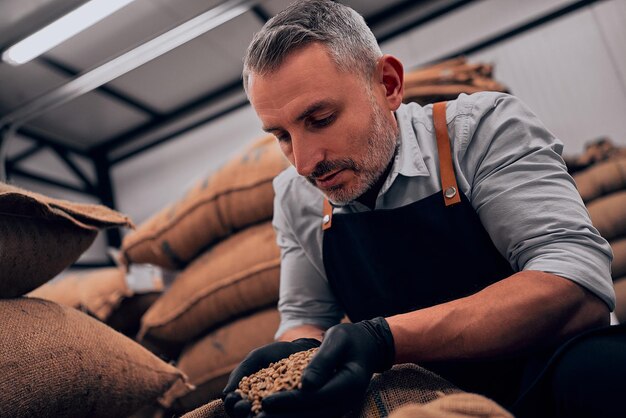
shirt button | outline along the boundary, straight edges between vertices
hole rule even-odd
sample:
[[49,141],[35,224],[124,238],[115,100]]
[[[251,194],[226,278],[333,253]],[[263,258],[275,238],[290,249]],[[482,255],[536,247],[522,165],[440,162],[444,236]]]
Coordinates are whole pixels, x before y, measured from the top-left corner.
[[453,198],[456,195],[457,191],[455,187],[449,187],[445,189],[444,196],[449,199]]
[[330,221],[330,217],[327,213],[326,215],[324,215],[323,219],[323,223],[326,224]]

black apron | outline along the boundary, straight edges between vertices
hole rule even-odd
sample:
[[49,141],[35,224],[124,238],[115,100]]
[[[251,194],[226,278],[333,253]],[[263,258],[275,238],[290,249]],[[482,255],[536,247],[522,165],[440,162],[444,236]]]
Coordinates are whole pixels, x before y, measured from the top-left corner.
[[[458,189],[453,167],[446,121],[446,102],[434,104],[433,112],[440,164],[442,191],[414,203],[395,209],[333,215],[331,206],[325,198],[323,225],[323,257],[326,274],[332,290],[352,322],[380,316],[386,317],[427,307],[468,296],[514,273],[507,260],[498,252],[469,201]],[[498,361],[427,363],[420,364],[442,376],[466,391],[482,393],[505,405],[511,405],[517,396],[525,361],[521,359],[507,359]]]

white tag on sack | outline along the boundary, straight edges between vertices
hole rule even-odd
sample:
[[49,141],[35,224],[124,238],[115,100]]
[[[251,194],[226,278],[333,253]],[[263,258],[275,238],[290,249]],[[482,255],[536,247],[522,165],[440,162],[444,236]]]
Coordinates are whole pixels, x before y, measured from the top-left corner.
[[164,283],[162,271],[160,267],[149,264],[131,264],[126,275],[127,286],[135,293],[140,293],[159,292],[164,290]]

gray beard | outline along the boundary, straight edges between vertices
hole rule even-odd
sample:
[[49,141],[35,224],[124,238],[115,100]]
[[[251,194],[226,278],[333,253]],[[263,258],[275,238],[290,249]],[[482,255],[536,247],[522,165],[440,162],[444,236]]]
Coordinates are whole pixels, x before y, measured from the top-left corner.
[[340,163],[340,167],[352,169],[359,178],[356,184],[348,189],[343,186],[339,186],[334,190],[329,190],[324,193],[330,201],[337,205],[346,205],[358,198],[370,189],[380,178],[385,172],[390,163],[397,153],[399,146],[399,133],[395,130],[393,126],[385,126],[385,120],[384,115],[380,109],[376,107],[371,127],[367,144],[367,151],[362,161],[355,161],[351,160],[342,162],[352,165],[352,167],[344,166]]

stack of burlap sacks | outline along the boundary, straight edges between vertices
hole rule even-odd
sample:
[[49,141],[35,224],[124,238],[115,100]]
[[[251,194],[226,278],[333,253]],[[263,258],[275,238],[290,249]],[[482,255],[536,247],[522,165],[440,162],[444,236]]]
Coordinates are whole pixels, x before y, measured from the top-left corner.
[[92,269],[85,273],[71,274],[45,284],[29,293],[29,297],[39,298],[77,309],[101,321],[121,333],[134,339],[139,330],[141,317],[160,295],[163,289],[163,283],[160,277],[155,277],[151,286],[139,292],[131,288],[129,284],[126,269],[119,267]]
[[[0,330],[0,415],[4,417],[52,416],[57,417],[125,417],[167,395],[186,393],[189,389],[182,372],[163,361],[135,342],[95,319],[77,310],[38,298],[23,296],[48,281],[76,260],[92,244],[100,228],[133,226],[128,218],[103,206],[79,204],[54,199],[0,182],[0,315],[2,319]],[[106,315],[100,303],[92,306],[99,315]]]
[[441,101],[454,100],[462,93],[470,94],[482,91],[488,91],[509,92],[506,87],[493,79],[493,65],[484,63],[468,63],[465,57],[459,57],[433,65],[409,71],[405,74],[404,103],[415,102],[424,105]]
[[186,412],[220,396],[230,373],[250,350],[272,342],[279,323],[277,308],[280,262],[280,256],[271,222],[273,210],[273,178],[288,166],[273,137],[267,136],[255,142],[217,171],[199,182],[182,199],[158,212],[124,239],[121,252],[125,265],[150,264],[179,272],[170,287],[150,306],[141,319],[141,328],[137,336],[138,341],[162,357],[175,361],[196,389],[182,397],[174,393],[164,402],[172,413]]
[[572,173],[580,194],[587,207],[593,224],[604,238],[609,241],[614,255],[611,271],[617,297],[615,315],[620,322],[626,322],[626,149],[617,147],[609,139],[602,139],[588,145],[585,151],[581,156],[566,158],[567,167]]

